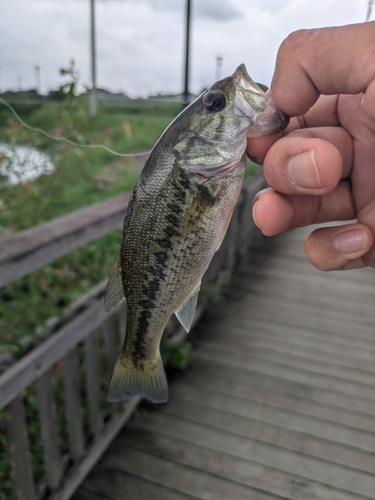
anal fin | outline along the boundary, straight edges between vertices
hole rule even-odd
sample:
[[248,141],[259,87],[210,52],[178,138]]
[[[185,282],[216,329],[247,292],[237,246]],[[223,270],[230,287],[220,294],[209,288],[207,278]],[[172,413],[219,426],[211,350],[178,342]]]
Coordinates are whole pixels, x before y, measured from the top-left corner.
[[125,298],[123,289],[122,278],[121,250],[121,246],[117,254],[115,261],[110,272],[104,297],[104,307],[107,313],[110,311],[122,302]]
[[198,294],[201,286],[201,280],[198,284],[186,299],[175,313],[178,319],[187,332],[189,331],[194,318],[198,298]]

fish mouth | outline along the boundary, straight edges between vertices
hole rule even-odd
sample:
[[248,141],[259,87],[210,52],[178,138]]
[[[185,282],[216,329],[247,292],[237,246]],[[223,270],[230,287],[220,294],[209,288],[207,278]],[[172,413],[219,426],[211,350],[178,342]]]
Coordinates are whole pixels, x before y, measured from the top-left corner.
[[248,73],[245,64],[240,64],[235,71],[232,76],[235,83],[238,87],[244,91],[249,92],[260,95],[264,95],[264,93],[260,87],[254,82]]
[[273,103],[271,96],[263,91],[251,78],[248,73],[244,64],[241,64],[236,70],[232,76],[236,86],[235,113],[249,118],[249,127],[247,133],[247,137],[260,137],[258,136],[269,134],[283,130],[288,125],[290,120],[288,116]]
[[289,123],[290,119],[285,113],[281,110],[270,100],[266,108],[263,112],[257,113],[252,116],[253,123],[247,130],[247,137],[252,138],[256,138],[264,135],[268,135],[274,133],[279,132],[285,129]]

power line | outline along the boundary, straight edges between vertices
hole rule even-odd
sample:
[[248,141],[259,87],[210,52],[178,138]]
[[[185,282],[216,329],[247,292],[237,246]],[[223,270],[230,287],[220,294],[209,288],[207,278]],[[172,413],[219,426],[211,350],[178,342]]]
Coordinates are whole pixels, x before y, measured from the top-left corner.
[[64,142],[75,147],[92,149],[97,148],[103,149],[112,154],[116,156],[123,157],[133,157],[142,156],[150,152],[150,150],[142,152],[136,153],[120,153],[113,150],[102,144],[88,144],[84,145],[71,140],[63,136],[54,136],[50,134],[44,130],[38,127],[34,127],[28,124],[19,116],[15,110],[10,104],[0,97],[0,102],[8,108],[19,123],[24,127],[28,129],[39,133],[50,139],[55,141]]

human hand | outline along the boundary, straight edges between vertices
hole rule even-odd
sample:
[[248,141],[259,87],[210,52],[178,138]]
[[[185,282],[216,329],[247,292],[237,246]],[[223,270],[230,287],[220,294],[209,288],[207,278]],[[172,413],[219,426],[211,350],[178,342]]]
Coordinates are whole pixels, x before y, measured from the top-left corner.
[[272,97],[276,105],[292,118],[288,127],[281,133],[257,139],[248,139],[248,153],[264,166],[264,175],[271,188],[258,193],[254,202],[253,214],[255,222],[265,235],[269,236],[298,227],[325,222],[357,219],[356,223],[320,228],[312,232],[305,243],[305,252],[311,263],[320,270],[347,269],[368,266],[375,267],[375,22],[342,27],[300,31],[293,33],[284,41],[279,50],[271,90]]

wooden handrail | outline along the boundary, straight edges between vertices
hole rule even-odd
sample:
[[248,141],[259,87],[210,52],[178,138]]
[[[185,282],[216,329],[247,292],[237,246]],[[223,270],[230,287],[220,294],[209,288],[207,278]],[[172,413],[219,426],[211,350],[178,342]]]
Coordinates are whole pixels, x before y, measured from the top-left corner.
[[0,242],[0,287],[10,284],[23,276],[90,242],[121,226],[130,196],[131,194],[127,193],[96,204],[18,233]]

